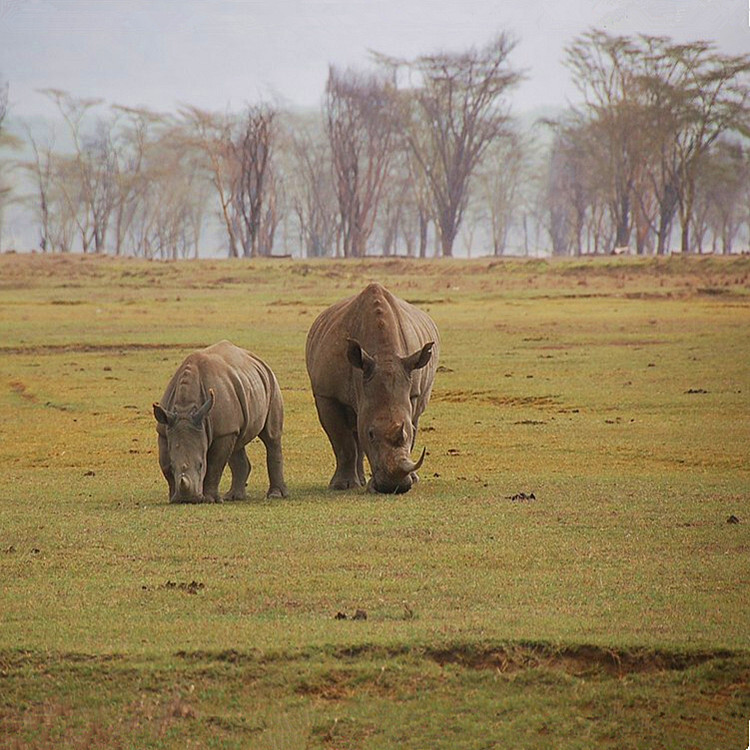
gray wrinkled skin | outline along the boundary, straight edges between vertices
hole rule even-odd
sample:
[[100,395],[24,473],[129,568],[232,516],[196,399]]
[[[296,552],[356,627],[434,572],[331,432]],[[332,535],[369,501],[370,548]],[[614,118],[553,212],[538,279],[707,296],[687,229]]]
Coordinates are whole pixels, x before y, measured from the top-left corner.
[[265,445],[269,480],[268,497],[286,497],[288,493],[284,480],[281,441],[283,425],[283,403],[278,383],[273,372],[262,360],[225,340],[188,355],[171,379],[160,402],[153,405],[158,436],[159,464],[169,486],[169,502],[176,503],[220,502],[219,482],[227,462],[232,473],[231,489],[223,499],[237,500],[246,498],[246,484],[251,468],[244,446],[258,436]]
[[307,338],[306,362],[319,419],[331,443],[336,459],[336,469],[328,488],[342,490],[365,485],[363,458],[367,456],[372,475],[367,489],[375,492],[399,493],[408,491],[418,478],[416,473],[424,457],[415,462],[410,458],[416,439],[419,418],[428,404],[438,362],[439,336],[435,324],[427,314],[395,296],[378,283],[371,283],[360,294],[332,305],[314,321]]

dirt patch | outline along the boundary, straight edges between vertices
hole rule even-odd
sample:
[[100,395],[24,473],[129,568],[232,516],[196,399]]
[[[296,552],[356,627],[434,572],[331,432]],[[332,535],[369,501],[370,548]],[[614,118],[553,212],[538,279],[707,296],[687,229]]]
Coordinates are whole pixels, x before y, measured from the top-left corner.
[[184,344],[166,343],[135,343],[101,344],[71,343],[67,344],[33,345],[29,346],[10,346],[0,347],[0,355],[37,355],[67,353],[122,353],[130,351],[193,350],[204,348],[209,344],[203,343],[188,343]]
[[[194,595],[206,588],[204,583],[193,580],[189,582],[178,582],[167,580],[165,583],[155,588],[162,590],[167,590],[178,591]],[[145,585],[140,588],[145,591],[151,590],[152,587]]]
[[438,391],[432,395],[432,400],[456,403],[476,402],[487,403],[499,406],[536,407],[551,407],[560,405],[559,397],[555,395],[531,396],[504,396],[488,390],[457,390]]
[[[29,403],[34,404],[40,404],[38,397],[34,394],[28,391],[26,385],[19,381],[14,381],[9,384],[11,391]],[[42,406],[66,412],[71,410],[68,406],[47,401]]]
[[14,381],[9,384],[11,391],[25,400],[32,403],[36,403],[37,399],[35,395],[27,391],[27,388],[25,384],[19,381]]
[[406,301],[413,305],[418,306],[424,306],[438,304],[442,304],[451,303],[453,300],[449,298],[437,298],[433,299],[421,298],[408,298]]
[[424,655],[442,666],[453,664],[472,669],[489,669],[504,673],[535,669],[549,669],[560,670],[575,676],[592,676],[599,675],[619,678],[631,673],[649,673],[669,671],[681,671],[713,660],[733,656],[730,651],[717,651],[684,653],[638,649],[610,649],[593,645],[582,645],[558,648],[545,644],[511,645],[493,649],[460,648],[427,650]]

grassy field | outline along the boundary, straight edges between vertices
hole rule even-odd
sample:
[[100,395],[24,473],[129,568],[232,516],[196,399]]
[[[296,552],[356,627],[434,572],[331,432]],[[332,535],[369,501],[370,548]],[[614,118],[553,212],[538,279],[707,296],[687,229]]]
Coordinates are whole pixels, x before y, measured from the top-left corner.
[[[750,258],[597,259],[582,261],[209,261],[162,263],[89,257],[0,255],[0,682],[0,748],[232,748],[745,748],[750,711]],[[418,487],[400,497],[326,491],[334,460],[317,420],[304,366],[304,338],[315,316],[329,304],[358,291],[374,279],[431,313],[442,333],[441,365],[417,443],[428,451]],[[152,405],[187,352],[224,338],[254,351],[272,366],[281,384],[287,410],[284,443],[289,499],[268,501],[262,444],[252,443],[248,502],[171,507],[158,465]]]

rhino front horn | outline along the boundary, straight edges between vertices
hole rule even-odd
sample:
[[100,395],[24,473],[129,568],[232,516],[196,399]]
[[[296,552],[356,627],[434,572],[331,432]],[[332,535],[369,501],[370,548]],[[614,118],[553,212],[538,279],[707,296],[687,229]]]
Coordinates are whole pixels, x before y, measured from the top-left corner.
[[402,464],[402,468],[406,475],[418,471],[421,467],[425,458],[426,450],[425,446],[419,459],[416,463],[413,462],[409,459],[405,459]]

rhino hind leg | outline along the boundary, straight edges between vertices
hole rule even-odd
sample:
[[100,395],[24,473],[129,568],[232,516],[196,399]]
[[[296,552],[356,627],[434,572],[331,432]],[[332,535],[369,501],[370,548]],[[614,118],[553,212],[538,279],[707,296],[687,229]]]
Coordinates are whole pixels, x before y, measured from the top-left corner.
[[230,489],[222,498],[226,501],[242,500],[246,499],[246,489],[247,481],[252,469],[251,464],[249,460],[244,446],[240,446],[231,454],[228,461],[230,470],[232,475],[232,480]]
[[264,444],[266,451],[266,462],[269,481],[269,488],[266,494],[266,498],[283,498],[288,497],[288,490],[284,479],[283,468],[283,456],[282,452],[280,432],[270,430],[267,425],[259,436]]
[[364,485],[364,471],[362,455],[355,434],[356,425],[352,423],[352,415],[347,414],[347,407],[334,399],[316,396],[315,400],[320,422],[329,439],[335,455],[336,463],[336,470],[329,484],[329,490],[345,490],[359,487]]

